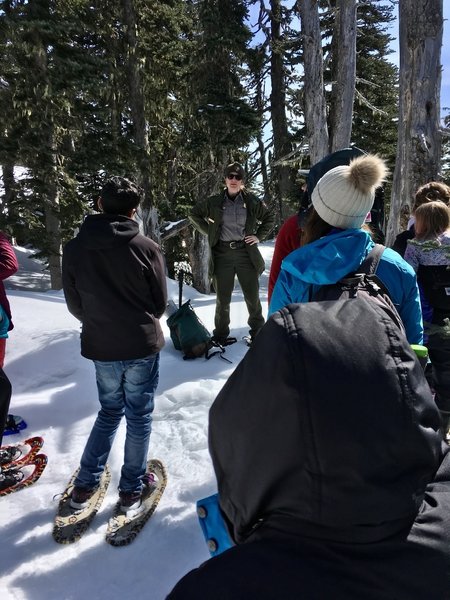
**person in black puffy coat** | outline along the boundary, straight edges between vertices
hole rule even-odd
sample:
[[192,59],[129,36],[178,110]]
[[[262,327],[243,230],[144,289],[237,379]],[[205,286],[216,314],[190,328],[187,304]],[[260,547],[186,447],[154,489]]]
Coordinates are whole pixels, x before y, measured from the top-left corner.
[[275,313],[262,329],[256,341],[218,395],[210,411],[209,428],[210,451],[218,483],[220,506],[235,546],[188,573],[171,591],[167,600],[445,600],[450,598],[450,454],[440,432],[440,417],[420,365],[405,336],[381,308],[363,297],[338,301],[292,304]]

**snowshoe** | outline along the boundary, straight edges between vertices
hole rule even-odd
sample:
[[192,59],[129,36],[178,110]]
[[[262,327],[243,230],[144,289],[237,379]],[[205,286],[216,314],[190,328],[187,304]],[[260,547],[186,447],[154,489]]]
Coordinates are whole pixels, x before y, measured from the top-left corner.
[[28,463],[32,462],[34,458],[42,447],[44,442],[43,437],[34,437],[26,440],[22,443],[0,447],[0,467],[7,468],[18,467]]
[[151,485],[145,487],[137,506],[123,506],[123,497],[116,505],[113,515],[109,521],[106,536],[106,541],[113,546],[123,546],[131,543],[142,529],[155,510],[164,491],[167,481],[167,476],[166,471],[162,463],[158,460],[149,460],[147,464],[147,471],[155,475]]
[[26,463],[19,467],[2,468],[0,472],[0,496],[4,496],[11,493],[18,491],[35,483],[41,476],[47,464],[47,456],[43,454],[37,454],[32,460],[32,462]]

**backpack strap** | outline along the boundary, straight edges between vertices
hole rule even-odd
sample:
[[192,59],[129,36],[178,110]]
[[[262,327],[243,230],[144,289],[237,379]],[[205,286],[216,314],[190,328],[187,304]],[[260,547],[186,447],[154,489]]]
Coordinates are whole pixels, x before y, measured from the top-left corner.
[[363,261],[355,272],[355,273],[360,274],[374,275],[376,272],[382,255],[385,249],[385,246],[381,244],[375,244],[374,246]]
[[179,292],[179,308],[181,308],[182,304],[182,292],[183,288],[184,272],[183,270],[180,270],[178,274]]
[[[218,354],[220,358],[232,364],[232,361],[225,357],[224,355],[225,351],[226,351],[224,346],[216,342],[211,341],[209,346],[206,351],[205,356],[206,360],[208,360],[214,356]],[[216,350],[212,351],[211,352],[212,348],[217,348]]]
[[[382,255],[385,249],[385,246],[381,244],[375,244],[374,246],[360,265],[354,272],[350,273],[343,278],[343,280],[354,278],[358,275],[369,275],[373,276],[375,275]],[[389,292],[383,283],[377,277],[377,283],[383,292],[389,296]],[[309,301],[313,301],[313,287],[310,283],[308,294]]]
[[385,249],[385,246],[381,244],[375,244],[374,246],[360,266],[355,272],[353,276],[362,275],[366,275],[370,276],[372,282],[371,285],[375,285],[385,295],[391,300],[390,292],[383,282],[379,278],[376,273],[381,257]]

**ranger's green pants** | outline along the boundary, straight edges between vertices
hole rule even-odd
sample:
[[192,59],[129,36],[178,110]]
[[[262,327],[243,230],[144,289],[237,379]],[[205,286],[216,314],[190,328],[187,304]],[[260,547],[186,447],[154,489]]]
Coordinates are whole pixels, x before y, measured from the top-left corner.
[[223,242],[219,242],[213,249],[214,270],[213,281],[216,293],[216,305],[214,337],[227,337],[230,332],[230,304],[236,276],[242,289],[249,314],[248,322],[251,337],[254,337],[265,322],[262,312],[262,308],[259,296],[259,276],[251,261],[246,248],[240,248],[232,249]]

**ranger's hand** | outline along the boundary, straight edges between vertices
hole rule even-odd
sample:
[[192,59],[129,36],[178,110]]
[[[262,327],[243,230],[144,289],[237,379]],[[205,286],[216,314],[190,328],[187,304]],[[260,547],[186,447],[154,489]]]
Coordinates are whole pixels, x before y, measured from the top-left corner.
[[257,236],[253,235],[247,235],[249,236],[245,236],[244,240],[246,244],[251,245],[253,245],[259,243],[259,240]]

